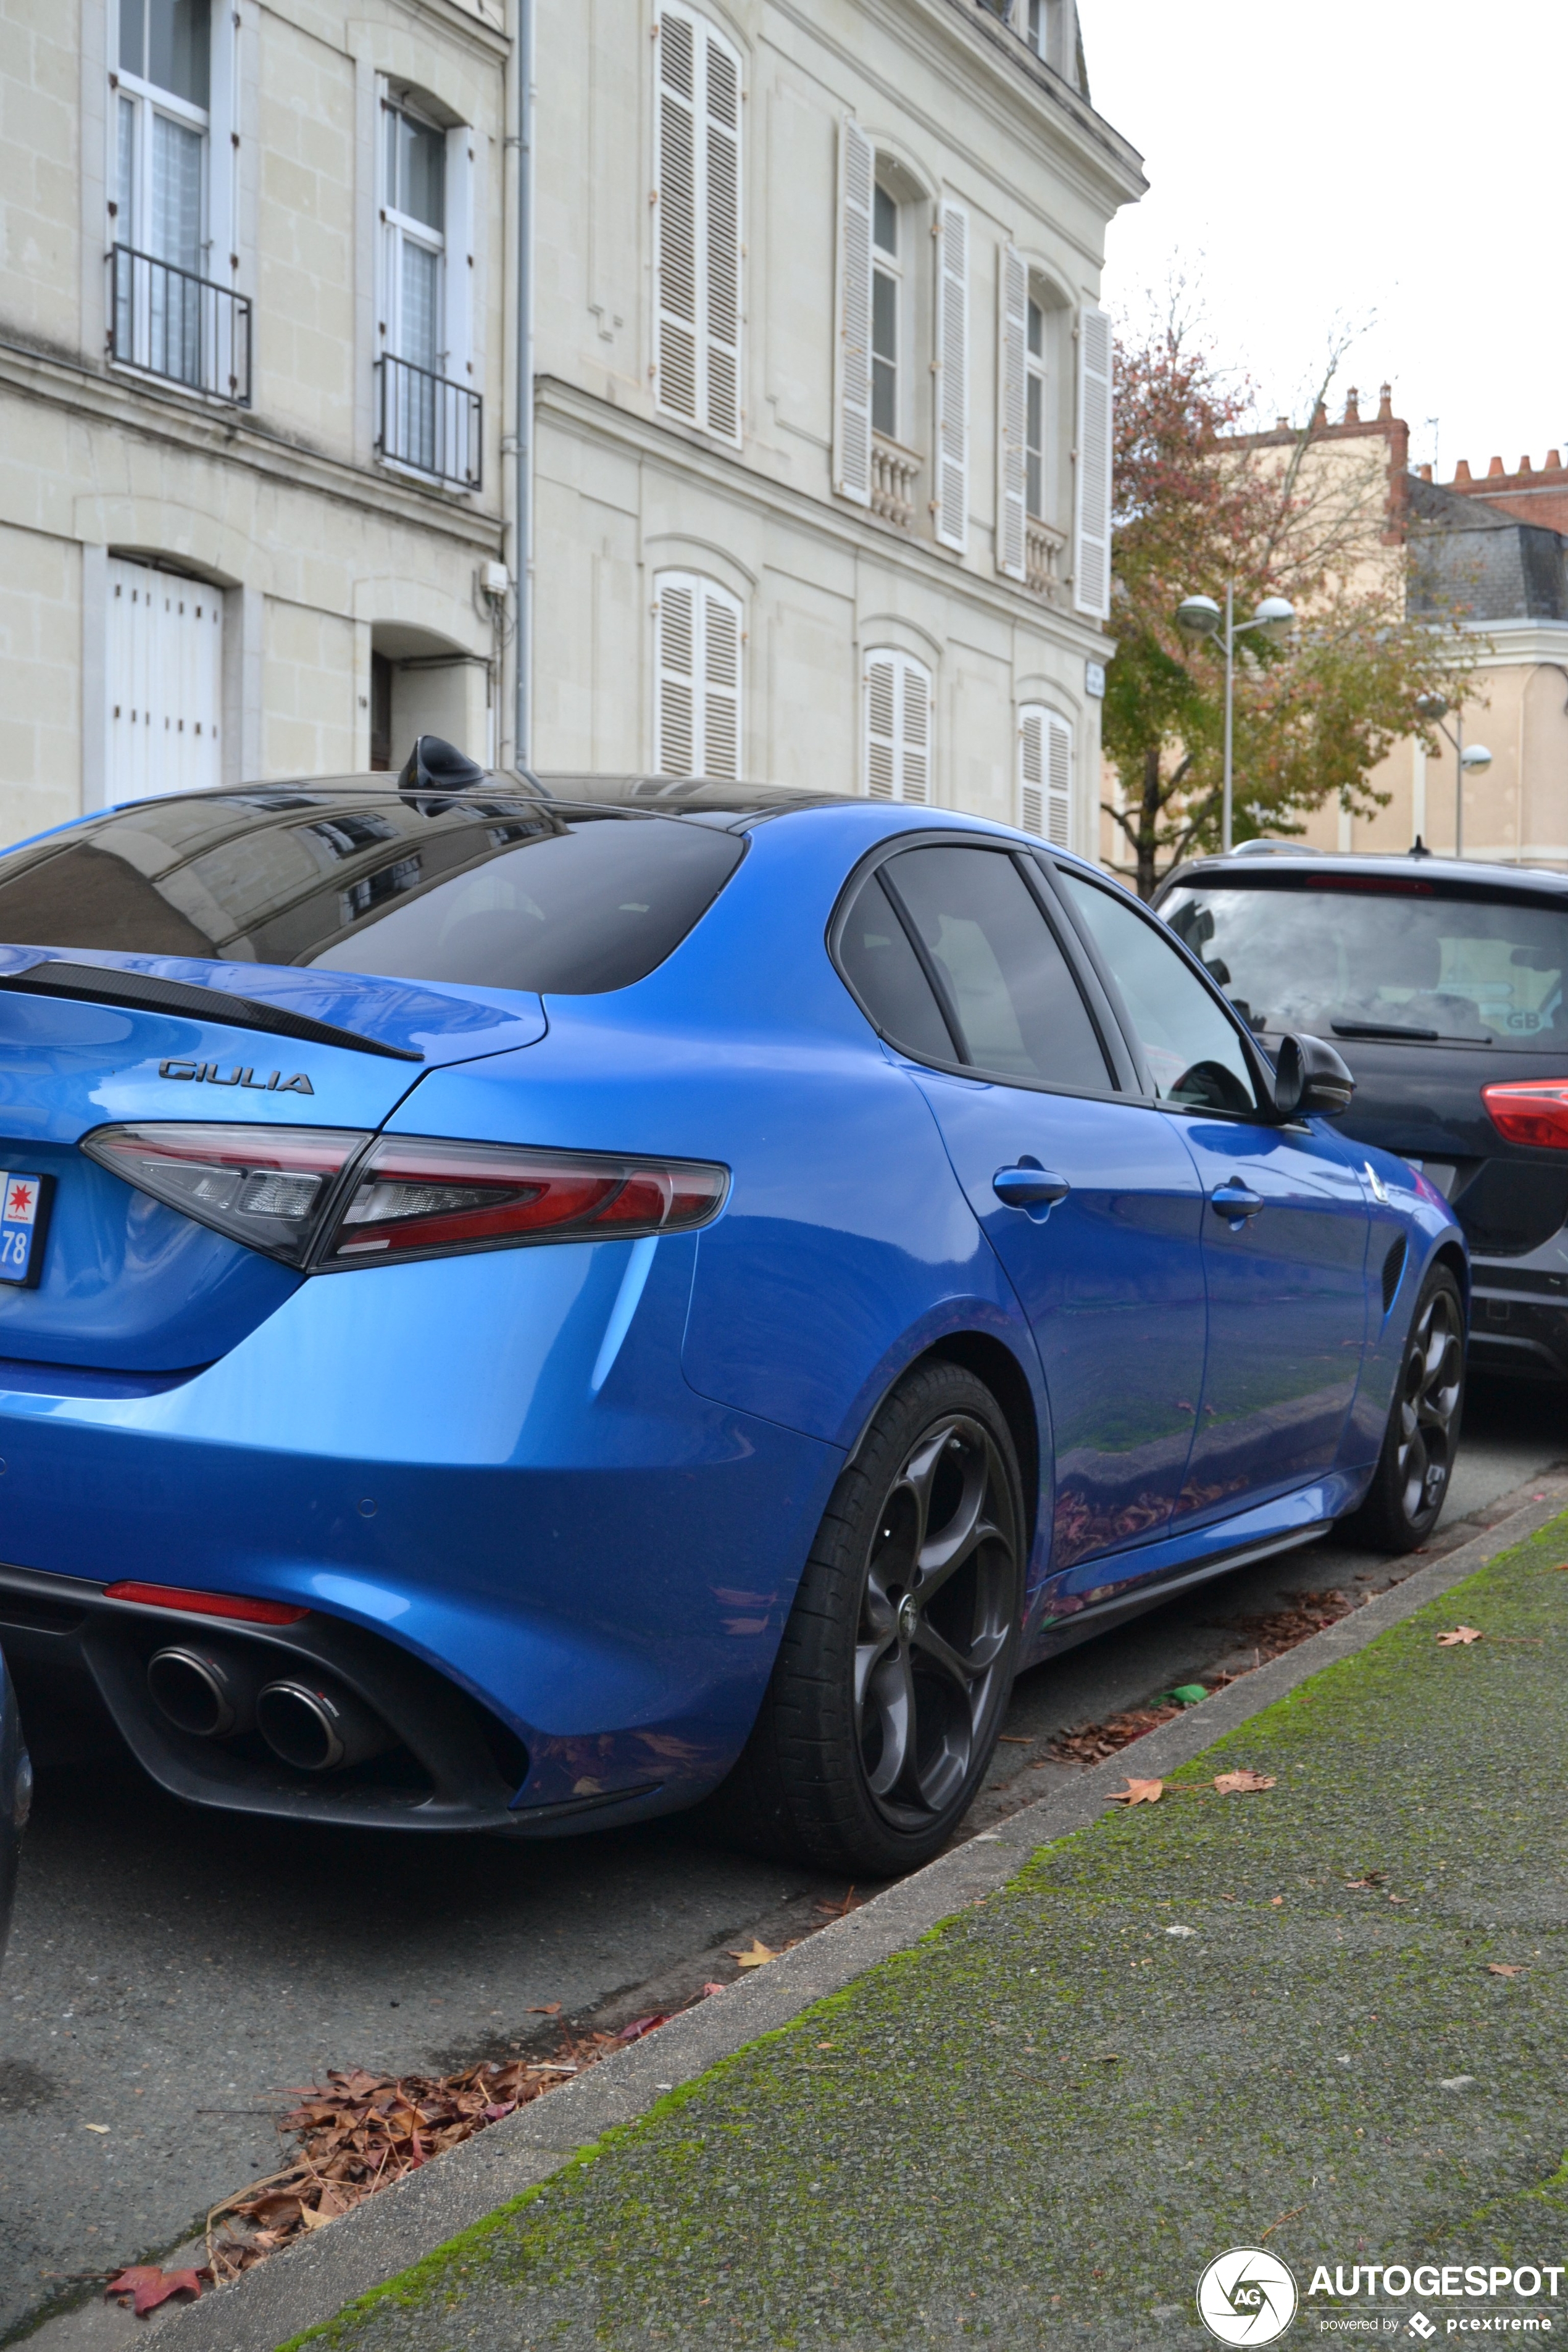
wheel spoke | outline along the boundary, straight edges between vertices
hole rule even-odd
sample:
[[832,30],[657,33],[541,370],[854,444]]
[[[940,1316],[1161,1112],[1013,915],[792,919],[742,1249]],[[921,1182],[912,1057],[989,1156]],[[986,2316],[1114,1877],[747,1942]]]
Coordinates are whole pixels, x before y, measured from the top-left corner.
[[990,1647],[989,1656],[963,1655],[922,1617],[916,1622],[910,1643],[922,1658],[937,1667],[953,1682],[967,1706],[973,1684],[991,1663],[1005,1636],[998,1637],[989,1645],[982,1642],[981,1648]]
[[880,1751],[868,1773],[868,1784],[875,1796],[887,1796],[900,1780],[912,1748],[915,1725],[915,1700],[907,1654],[901,1651],[887,1654],[872,1674],[867,1692],[868,1706],[874,1708],[880,1735]]

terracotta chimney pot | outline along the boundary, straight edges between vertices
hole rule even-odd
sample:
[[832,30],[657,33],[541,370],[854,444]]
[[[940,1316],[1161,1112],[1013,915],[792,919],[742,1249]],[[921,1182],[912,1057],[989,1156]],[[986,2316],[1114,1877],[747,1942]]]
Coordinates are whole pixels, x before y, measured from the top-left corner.
[[1550,472],[1563,470],[1563,463],[1560,449],[1553,447],[1548,451],[1543,470]]
[[1522,477],[1531,475],[1532,471],[1530,457],[1527,453],[1521,457],[1518,469],[1519,475]]
[[1314,429],[1327,426],[1328,420],[1325,404],[1321,399],[1316,405],[1312,415],[1311,425]]
[[1425,481],[1430,483],[1433,479],[1434,469],[1432,464],[1423,464],[1419,469],[1420,478]]
[[1456,483],[1470,483],[1473,478],[1467,459],[1461,458],[1457,463],[1454,479]]
[[1276,431],[1287,431],[1290,429],[1289,417],[1281,415],[1277,417]]
[[1360,423],[1358,388],[1352,387],[1347,393],[1343,421],[1347,425]]
[[1385,382],[1381,385],[1377,422],[1393,422],[1392,394],[1391,383]]
[[1500,457],[1494,455],[1489,462],[1488,471],[1488,478],[1501,478],[1505,473]]

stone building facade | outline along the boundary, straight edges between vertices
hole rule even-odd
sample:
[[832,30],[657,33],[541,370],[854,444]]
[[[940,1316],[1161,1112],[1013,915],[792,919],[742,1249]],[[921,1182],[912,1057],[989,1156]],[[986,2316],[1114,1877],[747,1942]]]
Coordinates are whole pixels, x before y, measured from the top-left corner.
[[0,40],[0,839],[18,836],[125,794],[384,765],[424,727],[500,765],[746,775],[969,806],[1090,845],[1109,576],[1109,325],[1098,301],[1105,224],[1142,189],[1136,155],[1090,106],[1071,0],[5,0]]

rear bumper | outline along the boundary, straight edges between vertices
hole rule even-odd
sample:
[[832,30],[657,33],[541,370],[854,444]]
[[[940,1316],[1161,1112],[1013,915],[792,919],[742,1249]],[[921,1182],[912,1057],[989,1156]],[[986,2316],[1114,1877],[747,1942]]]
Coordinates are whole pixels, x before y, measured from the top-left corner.
[[1538,1286],[1539,1277],[1491,1261],[1473,1261],[1473,1288],[1468,1357],[1474,1370],[1539,1380],[1568,1381],[1568,1294]]
[[[721,1780],[748,1736],[815,1528],[843,1459],[837,1449],[698,1397],[679,1370],[693,1245],[675,1236],[643,1259],[635,1298],[626,1290],[635,1244],[609,1243],[500,1253],[310,1280],[219,1362],[178,1385],[127,1396],[38,1366],[0,1381],[0,1635],[28,1693],[40,1680],[89,1686],[151,1775],[178,1795],[204,1805],[391,1827],[499,1829],[538,1837],[680,1807]],[[404,1763],[321,1777],[288,1774],[258,1749],[174,1731],[149,1700],[145,1667],[155,1648],[195,1632],[343,1682],[398,1735]],[[121,1579],[299,1605],[311,1614],[289,1628],[260,1628],[107,1601],[104,1586]]]

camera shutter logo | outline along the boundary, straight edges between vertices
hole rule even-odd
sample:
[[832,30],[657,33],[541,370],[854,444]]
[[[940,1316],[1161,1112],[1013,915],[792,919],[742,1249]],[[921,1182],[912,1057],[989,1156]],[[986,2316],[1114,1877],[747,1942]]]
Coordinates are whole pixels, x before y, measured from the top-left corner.
[[1208,2331],[1222,2343],[1234,2346],[1265,2346],[1277,2340],[1289,2326],[1298,2306],[1298,2288],[1292,2273],[1278,2257],[1259,2250],[1239,2249],[1226,2252],[1209,2264],[1199,2282],[1196,2298],[1199,2315]]

